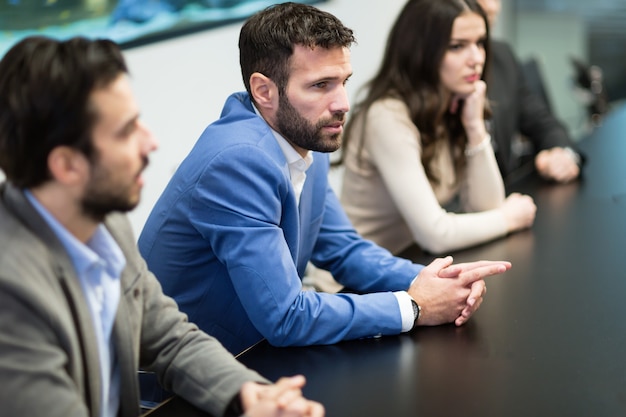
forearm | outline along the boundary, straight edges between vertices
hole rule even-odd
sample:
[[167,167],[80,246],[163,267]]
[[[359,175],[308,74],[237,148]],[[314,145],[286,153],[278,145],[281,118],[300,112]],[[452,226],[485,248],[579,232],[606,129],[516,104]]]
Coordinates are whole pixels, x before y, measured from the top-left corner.
[[445,212],[435,220],[433,220],[432,227],[428,228],[429,234],[414,230],[416,241],[421,242],[425,242],[421,247],[431,253],[436,254],[445,254],[449,252],[473,246],[506,235],[507,231],[506,223],[504,217],[499,209],[495,209],[474,213],[466,213],[460,214]]
[[273,346],[296,346],[326,344],[333,344],[341,341],[381,335],[399,334],[401,327],[401,320],[396,301],[391,292],[378,292],[364,295],[348,294],[332,294],[302,290],[300,282],[291,284],[284,283],[277,271],[264,273],[264,269],[258,269],[254,274],[249,270],[242,275],[235,270],[232,279],[248,287],[249,291],[238,291],[242,303],[255,327]]
[[162,294],[159,287],[154,284],[152,276],[145,276],[146,283],[142,292],[144,309],[142,323],[141,355],[144,360],[142,367],[156,373],[165,388],[179,395],[199,408],[215,415],[222,415],[232,400],[238,393],[243,383],[247,381],[268,382],[264,378],[240,364],[217,340],[201,331],[193,324],[188,322],[185,315],[179,312],[172,300]]
[[[407,152],[396,155],[396,164],[389,161],[379,161],[378,166],[385,184],[388,184],[388,191],[407,225],[414,240],[421,248],[433,253],[442,253],[474,245],[506,234],[506,228],[502,214],[495,210],[504,200],[504,187],[491,146],[488,142],[484,149],[469,157],[468,166],[461,197],[463,205],[467,207],[467,196],[471,195],[473,204],[490,212],[462,214],[447,212],[440,204],[419,160],[419,155],[414,156]],[[439,193],[450,195],[455,191],[443,189]]]
[[406,260],[395,258],[386,250],[368,240],[364,239],[355,231],[332,190],[329,190],[326,200],[325,214],[312,255],[311,260],[316,266],[329,270],[340,283],[349,288],[364,293],[387,291],[405,290],[413,278],[418,274],[422,267]]
[[485,147],[474,153],[468,152],[467,158],[466,177],[460,192],[463,209],[468,212],[477,212],[494,209],[500,207],[504,201],[505,197],[505,190],[503,180],[499,170],[493,149],[490,143],[486,143]]

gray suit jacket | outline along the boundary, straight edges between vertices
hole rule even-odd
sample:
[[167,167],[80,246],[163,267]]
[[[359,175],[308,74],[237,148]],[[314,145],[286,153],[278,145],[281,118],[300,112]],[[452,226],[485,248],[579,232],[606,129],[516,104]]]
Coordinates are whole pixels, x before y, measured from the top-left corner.
[[[69,257],[55,235],[19,190],[6,183],[0,185],[0,382],[0,404],[2,416],[46,416],[50,417],[97,416],[101,405],[98,349],[87,303]],[[105,225],[122,249],[127,261],[121,277],[121,297],[113,332],[121,376],[121,402],[119,417],[140,415],[137,373],[139,367],[155,372],[165,387],[213,415],[221,416],[246,380],[265,381],[262,377],[241,365],[213,338],[200,331],[186,319],[171,299],[163,295],[160,285],[147,268],[137,250],[126,216],[114,214],[107,218]]]

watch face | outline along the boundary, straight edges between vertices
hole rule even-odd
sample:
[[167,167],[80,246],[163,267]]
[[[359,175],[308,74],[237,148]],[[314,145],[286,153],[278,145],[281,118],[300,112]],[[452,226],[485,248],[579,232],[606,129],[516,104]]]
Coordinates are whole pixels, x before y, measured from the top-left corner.
[[417,320],[419,317],[420,312],[420,308],[417,303],[413,300],[411,300],[413,309],[414,316],[414,320]]

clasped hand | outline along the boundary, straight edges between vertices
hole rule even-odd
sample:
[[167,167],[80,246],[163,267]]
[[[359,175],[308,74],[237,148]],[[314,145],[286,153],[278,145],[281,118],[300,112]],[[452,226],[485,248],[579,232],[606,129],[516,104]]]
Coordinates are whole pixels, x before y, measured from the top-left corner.
[[453,258],[449,256],[444,258],[437,258],[422,270],[409,288],[408,292],[421,307],[421,313],[417,325],[436,325],[453,322],[458,326],[463,325],[480,306],[486,293],[486,287],[484,278],[505,272],[511,268],[511,263],[506,261],[478,261],[453,265]]
[[244,417],[322,417],[326,414],[324,408],[320,403],[306,399],[302,394],[301,390],[305,383],[305,378],[300,375],[290,377],[285,377],[278,380],[275,384],[265,385],[252,382],[248,382],[243,385],[240,394],[241,402],[245,413]]
[[535,161],[535,165],[538,172],[544,177],[558,182],[565,183],[569,182],[577,178],[580,173],[580,168],[574,157],[572,156],[572,152],[565,148],[559,147],[543,150],[537,154]]

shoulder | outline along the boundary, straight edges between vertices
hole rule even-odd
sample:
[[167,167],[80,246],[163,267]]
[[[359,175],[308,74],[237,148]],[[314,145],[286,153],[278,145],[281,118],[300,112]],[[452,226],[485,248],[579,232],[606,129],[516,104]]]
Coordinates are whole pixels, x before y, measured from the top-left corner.
[[207,136],[207,132],[216,137],[212,140],[217,141],[227,139],[226,144],[232,144],[247,143],[252,144],[257,143],[264,138],[269,136],[273,136],[271,129],[265,120],[255,112],[253,105],[247,93],[235,93],[228,98],[225,104],[219,119],[207,127],[201,138]]
[[58,279],[60,261],[46,244],[3,205],[0,205],[0,256],[0,292],[5,297],[19,299],[30,304],[32,308],[53,308],[59,294]]
[[43,241],[36,236],[11,210],[7,209],[6,204],[0,204],[0,241],[0,273],[10,272],[17,272],[23,269],[29,269],[46,258],[47,248]]
[[394,116],[397,117],[409,117],[409,110],[407,105],[401,99],[389,97],[382,99],[373,102],[368,112],[368,117],[377,117],[377,115],[381,115],[384,117]]
[[383,99],[378,100],[372,104],[368,111],[367,118],[367,133],[373,133],[377,136],[382,135],[386,137],[401,137],[407,135],[414,139],[420,133],[411,118],[409,109],[406,103],[402,99],[388,97]]
[[[520,80],[520,66],[511,48],[507,43],[500,41],[492,41],[491,65],[489,67],[487,75],[487,82],[488,86],[487,93],[490,99],[495,101],[496,107],[507,106],[503,103],[511,103],[507,105],[514,105],[515,101],[513,98],[519,88]],[[497,112],[494,106],[494,112],[498,117],[502,115],[498,110]]]
[[516,71],[519,62],[511,46],[507,43],[503,41],[493,40],[491,44],[491,58],[493,71],[497,74],[501,73],[504,71]]
[[515,56],[512,48],[507,42],[498,40],[491,40],[491,52],[494,57],[501,57],[514,58]]
[[187,189],[212,181],[223,179],[229,182],[234,182],[251,173],[257,175],[280,175],[281,169],[286,162],[285,158],[270,128],[262,118],[254,114],[249,117],[241,118],[227,116],[220,119],[206,128],[190,152],[177,169],[172,180],[176,185],[175,189]]
[[359,136],[363,135],[366,137],[372,135],[376,137],[382,135],[386,136],[392,132],[396,132],[401,128],[408,128],[412,131],[417,129],[411,120],[408,107],[402,100],[395,98],[384,98],[374,102],[366,109],[360,111],[355,117],[354,125],[355,129],[354,135]]
[[206,167],[213,163],[224,159],[235,164],[241,164],[235,161],[272,159],[280,162],[283,158],[282,153],[271,129],[265,120],[254,112],[250,101],[245,93],[237,93],[229,97],[225,105],[220,118],[208,126],[201,135],[183,164],[196,164],[202,167]]
[[46,251],[46,247],[39,241],[24,227],[19,224],[14,218],[6,216],[4,211],[0,209],[0,218],[2,218],[2,222],[0,222],[0,281],[3,286],[12,282],[10,281],[20,281],[22,276],[29,273],[33,268],[38,269],[35,265],[41,263],[42,259],[47,258]]

